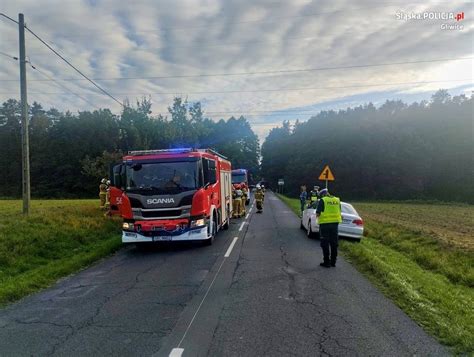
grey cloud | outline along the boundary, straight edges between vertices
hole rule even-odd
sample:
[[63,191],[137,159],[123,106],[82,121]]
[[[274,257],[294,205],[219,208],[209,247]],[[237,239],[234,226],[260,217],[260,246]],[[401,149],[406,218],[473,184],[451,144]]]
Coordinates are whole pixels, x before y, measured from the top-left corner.
[[[435,1],[395,6],[366,1],[290,1],[206,1],[161,1],[145,0],[119,3],[111,0],[97,1],[61,1],[5,0],[4,12],[15,17],[19,11],[24,12],[29,25],[44,38],[50,40],[72,62],[92,77],[151,76],[273,70],[390,62],[423,59],[472,56],[473,10],[464,2],[439,3]],[[262,89],[341,86],[354,84],[404,82],[430,80],[446,77],[441,63],[366,68],[271,75],[233,76],[122,81],[100,81],[111,93],[145,93],[168,92],[183,94],[200,91],[256,90]],[[408,90],[414,86],[388,86],[381,87],[333,89],[306,91],[243,93],[189,94],[189,101],[205,100],[205,109],[210,112],[224,111],[243,112],[301,107],[374,91]],[[406,10],[440,9],[446,11],[466,11],[465,31],[441,31],[437,22],[404,22],[395,19],[395,11]],[[56,78],[72,78],[78,75],[28,36],[28,51],[37,66]],[[31,94],[29,98],[64,109],[87,109],[90,105],[72,96]],[[15,26],[1,21],[2,38],[0,51],[15,50],[17,34]],[[18,78],[18,65],[3,57],[0,62],[0,78]],[[270,121],[281,122],[281,118],[250,116],[252,122],[265,122],[255,126],[260,136],[269,130]],[[30,92],[62,92],[53,83],[30,82]],[[172,96],[151,94],[156,112],[163,112],[172,100]],[[120,108],[105,96],[86,94],[89,100],[118,112]],[[72,90],[82,93],[96,93],[86,81],[64,82]],[[18,91],[18,82],[2,82],[1,92]],[[458,65],[472,76],[471,64],[467,61]],[[120,94],[119,98],[135,99],[133,95]],[[29,78],[40,78],[39,74],[29,72]],[[457,78],[458,73],[454,71],[449,78]],[[0,101],[10,97],[1,93]],[[445,87],[457,85],[447,83]]]

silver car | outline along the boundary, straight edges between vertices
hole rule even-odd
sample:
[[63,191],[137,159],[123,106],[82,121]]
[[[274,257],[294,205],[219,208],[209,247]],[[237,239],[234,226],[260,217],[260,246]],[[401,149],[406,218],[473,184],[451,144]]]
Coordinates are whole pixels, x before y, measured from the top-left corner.
[[[360,241],[363,236],[364,227],[362,219],[352,205],[345,202],[341,202],[342,223],[339,224],[339,236],[349,237]],[[308,237],[319,236],[319,228],[318,219],[316,216],[316,210],[318,203],[318,201],[308,206],[303,212],[301,222],[301,229],[306,230]]]

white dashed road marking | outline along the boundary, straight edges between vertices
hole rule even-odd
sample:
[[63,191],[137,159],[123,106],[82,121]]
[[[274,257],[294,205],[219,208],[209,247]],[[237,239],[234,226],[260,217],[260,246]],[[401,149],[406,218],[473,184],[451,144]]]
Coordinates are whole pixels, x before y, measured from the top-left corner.
[[173,348],[169,355],[169,357],[181,357],[183,352],[184,352],[184,349],[180,348]]
[[234,246],[238,239],[238,237],[234,237],[233,240],[230,245],[227,251],[224,256],[225,258],[229,257],[232,251]]

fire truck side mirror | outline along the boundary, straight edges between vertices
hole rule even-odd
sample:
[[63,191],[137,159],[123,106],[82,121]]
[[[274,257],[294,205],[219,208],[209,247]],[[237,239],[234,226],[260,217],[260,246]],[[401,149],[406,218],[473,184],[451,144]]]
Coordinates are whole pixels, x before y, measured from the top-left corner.
[[113,165],[111,172],[112,170],[112,172],[110,176],[111,180],[111,185],[118,188],[122,188],[123,186],[122,178],[123,166],[122,164],[117,164],[119,165]]

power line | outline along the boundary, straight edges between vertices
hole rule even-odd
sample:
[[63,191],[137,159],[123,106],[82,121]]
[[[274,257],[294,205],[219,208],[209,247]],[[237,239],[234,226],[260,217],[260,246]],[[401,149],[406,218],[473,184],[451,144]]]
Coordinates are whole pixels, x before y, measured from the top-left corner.
[[[316,87],[287,88],[269,89],[247,90],[214,91],[202,91],[188,92],[184,91],[166,92],[150,92],[146,93],[128,92],[122,92],[110,93],[114,95],[136,95],[141,96],[154,94],[157,95],[173,95],[208,94],[215,94],[238,93],[248,93],[271,92],[299,91],[314,90],[342,89],[353,88],[375,87],[401,85],[418,85],[438,83],[458,82],[473,81],[473,78],[468,78],[464,79],[443,80],[427,81],[403,82],[395,82],[389,83],[353,85],[338,86]],[[29,92],[36,94],[44,94],[48,95],[57,94],[63,94],[60,92]],[[101,93],[91,92],[84,92],[80,94],[91,95],[101,95]],[[7,95],[13,92],[0,92],[0,94]]]
[[[309,68],[301,69],[279,70],[244,72],[214,73],[205,74],[185,75],[161,76],[125,77],[101,78],[93,78],[93,80],[101,81],[116,80],[139,80],[146,79],[150,80],[159,79],[187,78],[202,77],[229,76],[251,75],[268,74],[293,73],[300,73],[316,71],[337,70],[375,67],[379,67],[397,65],[402,65],[426,63],[444,62],[453,61],[472,60],[474,57],[462,57],[458,58],[449,58],[439,59],[421,60],[411,61],[393,62],[369,64],[355,65],[324,67]],[[79,81],[85,79],[79,78],[61,78],[62,81]],[[0,79],[0,81],[17,81],[17,79]],[[46,81],[44,80],[32,80],[35,81]]]
[[[88,77],[81,71],[73,65],[66,59],[55,50],[35,33],[29,28],[25,25],[25,28],[35,37],[42,43],[47,47],[56,55],[60,58],[77,72],[83,77],[91,83],[102,92],[120,105],[123,106],[123,104],[113,96],[107,92],[107,91],[97,84],[91,79]],[[52,79],[47,79],[50,80]]]
[[[105,90],[84,74],[77,68],[55,50],[35,33],[31,29],[24,25],[25,30],[26,29],[35,37],[55,54],[76,71],[83,77],[91,83],[97,88],[105,94],[111,98],[120,105],[123,106],[121,102],[111,95]],[[18,24],[18,22],[10,17],[0,12],[0,15]],[[52,81],[57,82],[54,78],[50,77],[43,73],[38,70],[38,72],[48,77],[48,81]],[[84,98],[80,98],[84,100]],[[67,87],[62,87],[65,88]]]
[[17,60],[18,60],[18,57],[13,56],[6,53],[0,51],[0,54],[12,59]]
[[[83,100],[94,107],[98,109],[101,109],[95,105],[91,102],[77,93],[74,92],[67,87],[63,85],[57,81],[52,77],[40,70],[36,66],[31,63],[31,59],[25,62],[28,63],[32,69],[36,71],[47,78],[52,81],[56,84],[61,88],[65,89],[65,90]],[[0,52],[0,54],[15,60],[18,60],[18,57],[12,56],[2,52]],[[30,92],[30,94],[42,94],[42,92]],[[62,93],[55,93],[58,94],[64,94]]]
[[[30,66],[30,67],[39,73],[43,76],[49,79],[55,83],[57,85],[70,93],[75,96],[81,99],[95,108],[100,110],[100,108],[79,94],[74,92],[59,82],[55,80],[55,79],[44,72],[40,70],[29,61],[28,62]],[[41,92],[37,93],[31,93],[30,91],[30,94],[41,94]],[[61,94],[63,93],[59,93],[57,94]]]
[[[213,47],[230,46],[246,44],[271,43],[276,43],[282,40],[280,38],[275,40],[261,40],[257,41],[253,40],[249,41],[244,41],[221,43],[195,43],[188,45],[172,45],[161,47],[148,47],[144,48],[140,47],[131,48],[130,51],[137,52],[149,52],[153,53],[152,51],[167,49],[172,48],[192,48],[199,47],[197,48],[209,47]],[[307,35],[305,36],[288,37],[284,40],[312,40],[320,38],[316,36],[308,37]],[[35,56],[41,55],[39,56],[45,55],[40,52],[34,52]],[[120,52],[121,50],[115,51],[109,51],[108,53]],[[55,42],[49,41],[53,44]]]
[[17,21],[12,18],[8,16],[3,13],[0,13],[0,16],[2,16],[15,23],[18,24],[18,21]]

